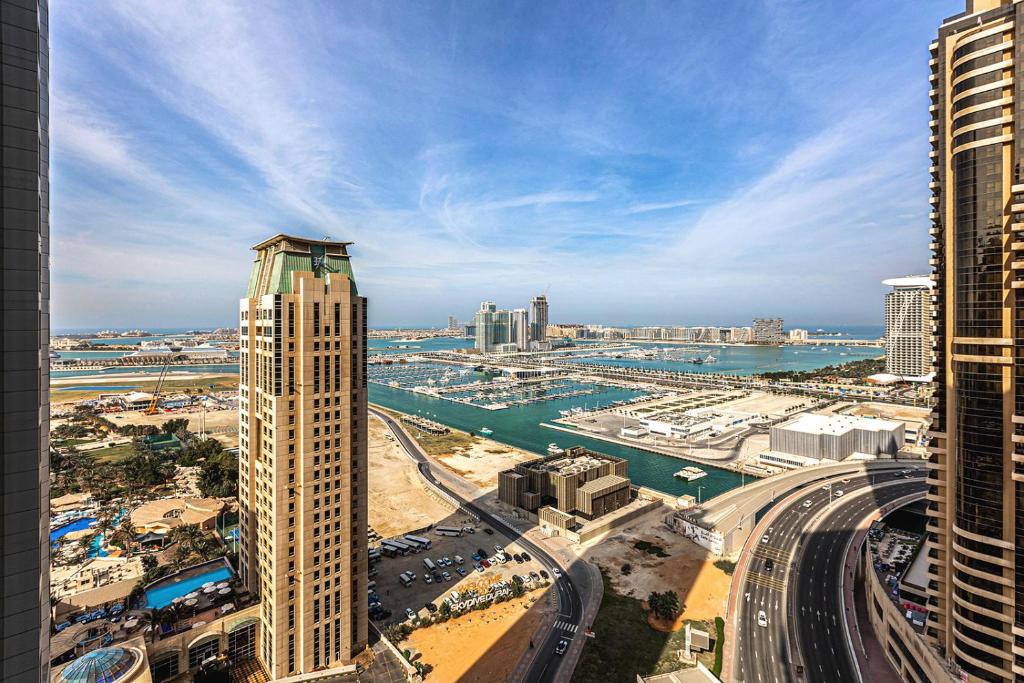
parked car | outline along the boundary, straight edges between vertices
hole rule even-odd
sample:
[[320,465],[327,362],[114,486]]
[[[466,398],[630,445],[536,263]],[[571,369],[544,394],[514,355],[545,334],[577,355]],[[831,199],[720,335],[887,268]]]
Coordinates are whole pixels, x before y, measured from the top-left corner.
[[523,559],[521,555],[517,553],[512,555],[512,559],[517,563],[522,563]]
[[481,565],[485,568],[490,568],[491,564],[487,559],[483,559],[482,561],[481,559]]
[[495,544],[493,547],[495,551],[495,553],[500,554],[504,553],[503,552],[503,548],[500,544]]
[[532,579],[536,581],[540,579],[539,575],[535,571],[531,571],[530,570],[529,575]]
[[556,579],[561,578],[562,574],[561,570],[557,567],[554,567],[552,571],[554,576]]
[[424,574],[423,579],[426,584],[430,584],[433,583],[432,577],[428,574]]
[[409,620],[415,620],[416,618],[416,614],[411,608],[407,608],[406,607],[405,612]]
[[542,578],[546,579],[545,580],[549,578],[549,574],[543,569],[542,569],[538,571]]
[[431,613],[437,612],[438,608],[435,604],[431,602],[427,602],[424,606],[427,611]]
[[486,534],[491,535],[494,533],[492,529],[488,527],[485,527],[483,530]]
[[451,580],[451,575],[446,571],[442,572],[442,574],[443,580],[447,582]]
[[463,531],[470,534],[475,534],[475,528],[471,526],[467,526],[463,528]]
[[479,562],[482,558],[482,556],[478,553],[473,553],[472,558],[475,562]]
[[467,571],[462,567],[457,567],[455,570],[459,575],[463,577],[467,576]]
[[485,569],[484,568],[481,563],[478,562],[474,564],[474,568],[477,572],[481,572]]
[[524,561],[527,562],[531,561],[531,556],[526,552],[522,552],[522,556]]

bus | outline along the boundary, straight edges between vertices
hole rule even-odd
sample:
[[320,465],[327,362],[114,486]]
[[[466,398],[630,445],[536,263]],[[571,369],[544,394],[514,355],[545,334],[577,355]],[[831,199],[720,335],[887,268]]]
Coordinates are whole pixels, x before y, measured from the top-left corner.
[[432,572],[435,570],[435,566],[433,562],[428,558],[423,558],[423,564],[428,572]]
[[434,529],[436,535],[443,536],[462,536],[464,532],[463,528],[447,527],[439,526]]
[[381,548],[383,552],[390,551],[403,556],[408,554],[413,550],[407,545],[397,541],[387,540],[381,541]]
[[403,541],[413,545],[419,546],[422,549],[426,550],[431,548],[432,544],[429,539],[409,534],[405,534]]

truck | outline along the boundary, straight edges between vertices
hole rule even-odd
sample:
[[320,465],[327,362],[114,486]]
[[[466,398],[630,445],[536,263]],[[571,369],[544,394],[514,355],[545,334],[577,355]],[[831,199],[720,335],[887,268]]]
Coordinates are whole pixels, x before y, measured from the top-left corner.
[[423,564],[428,572],[433,572],[435,568],[434,564],[430,558],[423,558]]
[[427,550],[432,547],[432,543],[429,539],[409,534],[406,534],[402,541],[412,545],[418,546],[420,549]]
[[447,527],[443,526],[439,526],[434,529],[436,535],[443,536],[462,536],[464,532],[463,528]]

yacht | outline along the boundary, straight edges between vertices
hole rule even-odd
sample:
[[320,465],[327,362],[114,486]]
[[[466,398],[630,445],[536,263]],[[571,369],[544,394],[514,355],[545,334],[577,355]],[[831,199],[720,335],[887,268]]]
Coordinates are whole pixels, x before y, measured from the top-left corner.
[[553,442],[548,445],[547,450],[548,454],[553,456],[556,455],[561,455],[564,453],[564,449],[560,448],[556,443]]
[[685,479],[688,481],[692,481],[704,477],[707,473],[699,468],[693,466],[689,466],[683,468],[675,473],[674,476],[680,478]]
[[492,434],[493,434],[493,430],[490,429],[486,427],[483,427],[479,430],[481,434],[488,436]]

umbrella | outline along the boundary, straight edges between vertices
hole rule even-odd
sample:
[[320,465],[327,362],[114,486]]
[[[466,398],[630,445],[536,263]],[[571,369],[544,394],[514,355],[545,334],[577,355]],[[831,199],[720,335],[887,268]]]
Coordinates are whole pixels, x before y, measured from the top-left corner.
[[187,600],[186,599],[185,604],[188,606],[193,606],[197,604],[198,600],[195,598],[191,598]]
[[214,585],[214,582],[210,581],[203,583],[202,586],[204,588],[210,587]]
[[231,589],[226,587],[221,589],[217,592],[221,595],[227,595],[231,593]]
[[134,628],[139,625],[139,621],[137,618],[133,618],[128,620],[124,623],[124,629],[130,629]]
[[195,591],[188,593],[185,597],[186,599],[190,599],[198,597],[199,593],[196,591]]
[[177,596],[179,597],[175,597],[172,601],[172,604],[176,604],[182,602],[184,598],[181,596]]
[[203,593],[206,594],[212,593],[216,590],[215,586],[211,585],[211,586],[206,587],[203,589]]
[[220,589],[227,588],[229,585],[229,583],[225,581],[225,582],[218,583],[216,587]]

